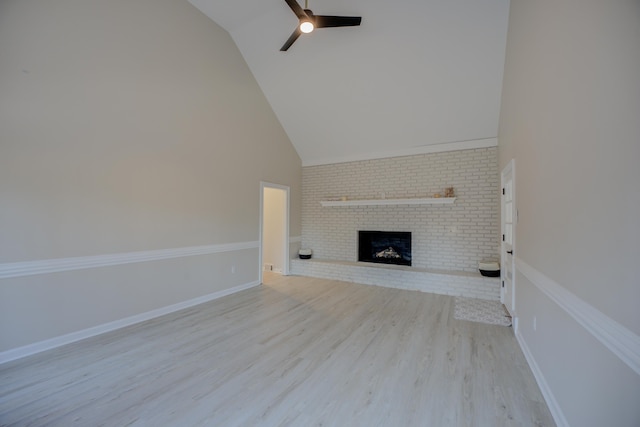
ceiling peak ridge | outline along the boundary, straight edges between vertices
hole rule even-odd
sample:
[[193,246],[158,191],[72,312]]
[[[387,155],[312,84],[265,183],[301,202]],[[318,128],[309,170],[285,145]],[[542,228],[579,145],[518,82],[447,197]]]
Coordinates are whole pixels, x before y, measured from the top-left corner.
[[487,138],[457,141],[453,142],[446,142],[388,151],[363,154],[357,154],[332,158],[314,159],[307,161],[303,161],[302,167],[325,165],[343,163],[408,156],[452,151],[456,151],[472,149],[496,147],[498,144],[497,136],[492,138]]

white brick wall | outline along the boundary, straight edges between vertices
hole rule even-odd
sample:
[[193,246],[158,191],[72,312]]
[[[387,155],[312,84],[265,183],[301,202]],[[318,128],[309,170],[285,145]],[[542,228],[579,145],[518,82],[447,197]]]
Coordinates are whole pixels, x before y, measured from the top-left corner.
[[[418,268],[468,272],[477,272],[477,261],[488,258],[499,258],[499,177],[496,147],[317,166],[303,167],[302,247],[314,249],[314,258],[339,261],[357,261],[357,230],[412,231],[413,266]],[[384,192],[387,199],[396,198],[429,197],[448,186],[455,187],[457,201],[451,205],[425,205],[322,207],[319,201],[344,196],[352,199],[376,199]]]
[[402,267],[392,267],[372,264],[319,260],[313,259],[309,260],[291,259],[291,270],[293,274],[359,283],[440,294],[492,300],[500,300],[500,278],[493,278],[483,277],[479,274],[469,273],[453,273],[447,274],[427,271],[423,269]]

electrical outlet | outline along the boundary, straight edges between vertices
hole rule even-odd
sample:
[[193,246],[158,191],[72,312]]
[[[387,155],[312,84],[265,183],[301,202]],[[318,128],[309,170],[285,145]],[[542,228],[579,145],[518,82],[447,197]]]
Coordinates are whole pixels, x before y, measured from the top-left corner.
[[535,315],[533,318],[533,330],[536,331],[537,329],[537,318]]

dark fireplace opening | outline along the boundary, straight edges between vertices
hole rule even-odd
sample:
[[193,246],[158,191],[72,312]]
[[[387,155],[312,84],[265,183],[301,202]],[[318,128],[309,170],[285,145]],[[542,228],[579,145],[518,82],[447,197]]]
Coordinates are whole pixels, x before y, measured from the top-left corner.
[[366,231],[359,231],[358,256],[358,261],[366,262],[404,265],[411,266],[411,232]]

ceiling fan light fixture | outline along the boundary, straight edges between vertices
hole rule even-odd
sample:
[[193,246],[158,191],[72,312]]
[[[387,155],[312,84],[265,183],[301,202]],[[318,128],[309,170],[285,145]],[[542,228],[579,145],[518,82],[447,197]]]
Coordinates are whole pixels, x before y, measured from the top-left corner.
[[307,20],[303,21],[300,22],[299,28],[302,33],[311,33],[314,29],[314,25],[311,21]]
[[315,15],[307,6],[307,0],[305,0],[305,8],[303,9],[298,2],[298,0],[284,0],[299,20],[298,25],[282,47],[281,46],[280,51],[287,51],[296,40],[303,34],[312,32],[316,28],[342,27],[353,26],[359,26],[361,22],[361,17]]

